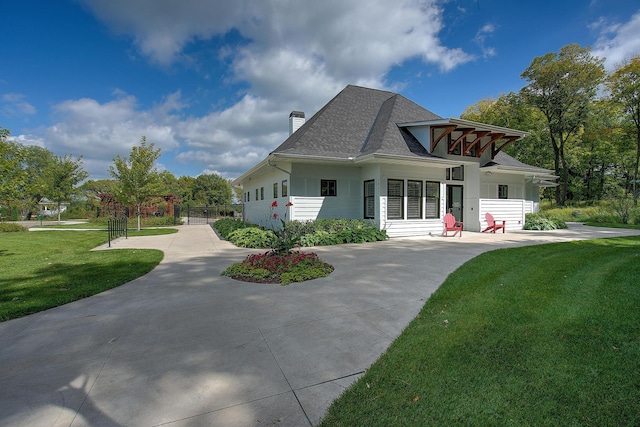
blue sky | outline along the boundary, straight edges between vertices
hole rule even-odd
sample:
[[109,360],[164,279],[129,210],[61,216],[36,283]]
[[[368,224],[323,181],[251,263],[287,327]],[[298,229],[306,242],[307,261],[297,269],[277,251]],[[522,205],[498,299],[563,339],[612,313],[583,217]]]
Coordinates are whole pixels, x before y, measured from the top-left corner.
[[163,150],[159,166],[178,176],[214,173],[233,179],[262,159],[287,137],[289,112],[300,109],[309,117],[349,83],[398,92],[442,117],[456,117],[479,100],[518,90],[525,84],[520,75],[533,59],[571,43],[592,47],[594,54],[604,58],[608,69],[640,53],[640,2],[635,0],[520,0],[322,0],[225,1],[183,0],[4,0],[3,5],[3,30],[0,36],[2,66],[0,70],[0,126],[10,130],[13,138],[24,144],[40,145],[59,155],[83,156],[84,166],[93,179],[109,178],[108,169],[116,155],[126,156],[143,135]]

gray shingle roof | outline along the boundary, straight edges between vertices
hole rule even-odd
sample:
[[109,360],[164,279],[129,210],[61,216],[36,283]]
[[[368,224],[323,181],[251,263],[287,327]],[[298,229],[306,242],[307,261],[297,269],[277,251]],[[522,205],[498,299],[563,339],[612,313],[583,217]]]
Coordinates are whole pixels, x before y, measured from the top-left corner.
[[511,156],[502,151],[500,151],[495,155],[494,159],[481,166],[481,167],[502,166],[517,168],[545,171],[547,170],[545,169],[533,166],[523,163]]
[[372,153],[415,156],[431,156],[422,145],[407,131],[396,124],[440,119],[442,118],[402,96],[391,92],[349,85],[330,101],[299,129],[272,152],[278,154],[303,155],[336,158],[349,158]]

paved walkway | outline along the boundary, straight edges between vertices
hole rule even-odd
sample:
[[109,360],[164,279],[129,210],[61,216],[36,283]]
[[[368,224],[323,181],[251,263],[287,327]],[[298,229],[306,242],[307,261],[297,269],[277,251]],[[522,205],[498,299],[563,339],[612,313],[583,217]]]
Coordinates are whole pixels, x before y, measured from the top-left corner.
[[219,275],[222,270],[252,251],[238,248],[218,239],[209,226],[179,226],[179,234],[122,239],[111,244],[113,248],[157,248],[166,252],[162,263],[150,273],[120,287],[77,302],[12,321],[0,323],[0,426],[307,426],[317,424],[332,401],[370,365],[402,331],[450,272],[472,257],[491,249],[559,241],[636,234],[640,231],[590,228],[572,224],[569,230],[545,232],[516,232],[492,235],[465,232],[462,238],[430,237],[392,240],[373,244],[331,246],[313,249],[337,269],[327,278],[286,286],[243,283]]

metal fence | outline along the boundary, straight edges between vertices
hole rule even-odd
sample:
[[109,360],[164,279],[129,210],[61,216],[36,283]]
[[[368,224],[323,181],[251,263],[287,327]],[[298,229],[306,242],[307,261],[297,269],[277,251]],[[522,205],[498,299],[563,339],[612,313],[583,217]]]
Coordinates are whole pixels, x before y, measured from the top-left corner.
[[181,211],[183,218],[186,218],[186,224],[208,224],[212,223],[217,219],[223,217],[242,217],[242,204],[230,204],[206,206],[192,206],[187,204],[181,206]]
[[128,234],[127,227],[127,222],[128,220],[126,216],[122,216],[118,217],[110,217],[108,220],[108,246],[111,247],[111,241],[119,237],[125,236],[123,237],[127,238]]

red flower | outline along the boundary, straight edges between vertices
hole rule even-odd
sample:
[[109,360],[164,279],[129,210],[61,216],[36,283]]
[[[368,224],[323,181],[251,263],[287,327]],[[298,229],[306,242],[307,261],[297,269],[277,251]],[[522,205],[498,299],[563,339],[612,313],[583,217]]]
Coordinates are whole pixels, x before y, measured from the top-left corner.
[[293,203],[289,202],[284,206],[291,207],[289,206],[293,206]]
[[274,200],[271,205],[271,208],[274,208],[278,206],[278,204],[276,200]]
[[273,216],[273,218],[277,220],[278,218],[278,213],[274,213]]

